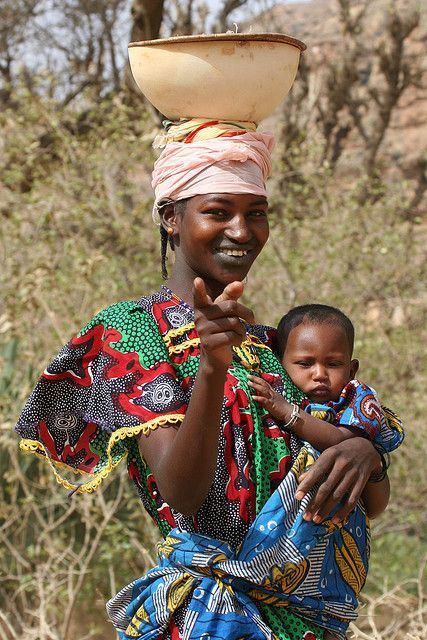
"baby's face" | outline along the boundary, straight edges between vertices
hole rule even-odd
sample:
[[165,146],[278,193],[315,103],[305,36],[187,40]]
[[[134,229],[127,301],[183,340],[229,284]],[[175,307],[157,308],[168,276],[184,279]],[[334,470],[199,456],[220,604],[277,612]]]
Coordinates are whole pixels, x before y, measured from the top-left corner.
[[324,323],[317,324],[304,322],[290,331],[282,361],[284,367],[293,381],[307,396],[312,402],[323,404],[331,400],[337,401],[343,388],[356,374],[358,367],[358,360],[352,360],[349,342],[344,330],[340,326]]

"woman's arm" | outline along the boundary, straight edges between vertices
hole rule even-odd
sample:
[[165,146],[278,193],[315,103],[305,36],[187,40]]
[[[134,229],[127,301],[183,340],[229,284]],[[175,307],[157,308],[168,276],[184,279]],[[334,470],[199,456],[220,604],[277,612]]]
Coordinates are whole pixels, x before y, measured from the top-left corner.
[[[292,432],[301,439],[307,441],[321,452],[340,443],[353,438],[360,437],[360,429],[335,426],[300,410],[298,419],[292,427]],[[285,423],[289,421],[292,411],[292,406],[282,395],[278,393],[263,379],[253,376],[249,376],[249,383],[256,393],[253,397],[275,417]],[[390,488],[388,477],[377,483],[367,483],[362,493],[362,498],[369,517],[374,518],[381,514],[389,504]],[[304,517],[319,523],[323,518],[306,510]]]
[[370,519],[374,519],[383,513],[388,505],[390,497],[390,483],[387,474],[384,479],[379,482],[367,482],[362,492],[361,497],[365,506],[367,514]]
[[[338,427],[317,418],[301,410],[298,419],[292,430],[298,437],[309,442],[320,451],[324,451],[329,448],[348,440],[356,439],[361,439],[357,432],[356,428],[352,429],[347,427]],[[366,510],[368,516],[372,519],[380,515],[386,508],[388,504],[390,496],[390,485],[387,475],[382,481],[370,483],[368,480],[361,494]],[[312,518],[314,522],[319,522],[322,520],[321,516],[315,514]],[[306,519],[311,519],[311,513],[307,510],[303,517]],[[336,516],[332,519],[336,522]]]
[[[347,427],[343,427],[335,426],[300,410],[298,419],[292,429],[293,433],[300,438],[309,442],[320,451],[324,451],[329,448],[345,441],[356,438],[360,438],[357,428],[352,429]],[[387,475],[382,481],[373,483],[367,482],[362,492],[361,497],[365,506],[368,517],[373,519],[381,514],[386,508],[388,504],[390,496],[390,485]],[[312,519],[316,522],[320,522],[322,518],[314,514]],[[309,512],[305,512],[304,518],[311,519]],[[289,420],[290,414],[290,410],[285,420]]]
[[213,480],[216,464],[221,411],[223,402],[226,373],[232,359],[232,346],[239,346],[245,337],[245,328],[240,318],[252,323],[253,315],[251,311],[237,302],[243,291],[243,284],[239,282],[230,283],[214,302],[210,299],[200,278],[196,278],[194,288],[195,323],[200,339],[201,354],[199,367],[184,420],[177,429],[170,425],[152,432],[148,437],[142,436],[139,440],[140,451],[152,471],[161,494],[171,507],[188,516],[196,513],[206,497]]

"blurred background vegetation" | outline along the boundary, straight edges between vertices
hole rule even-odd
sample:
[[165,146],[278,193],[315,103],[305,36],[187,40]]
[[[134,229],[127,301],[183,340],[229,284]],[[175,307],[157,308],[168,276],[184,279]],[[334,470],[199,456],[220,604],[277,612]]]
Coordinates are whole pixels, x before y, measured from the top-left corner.
[[104,600],[151,565],[156,534],[121,470],[97,495],[68,498],[37,460],[19,454],[12,427],[45,362],[97,311],[118,300],[134,298],[157,288],[161,282],[158,231],[152,224],[150,174],[154,158],[150,144],[162,117],[137,94],[126,64],[126,41],[230,29],[286,32],[308,43],[292,94],[262,128],[276,131],[275,174],[270,185],[272,237],[249,278],[245,299],[262,322],[273,323],[292,305],[316,301],[340,306],[353,318],[357,329],[356,354],[362,362],[361,377],[379,390],[383,401],[403,417],[407,432],[406,442],[392,458],[392,501],[386,513],[373,524],[372,564],[359,619],[349,635],[360,640],[424,640],[427,636],[426,604],[423,588],[426,538],[425,471],[427,433],[424,414],[426,328],[425,324],[426,168],[426,15],[421,6],[405,0],[313,0],[309,2],[226,0],[206,2],[195,0],[2,0],[0,4],[0,258],[1,262],[0,361],[0,629],[1,640],[109,640],[115,637],[104,612]]

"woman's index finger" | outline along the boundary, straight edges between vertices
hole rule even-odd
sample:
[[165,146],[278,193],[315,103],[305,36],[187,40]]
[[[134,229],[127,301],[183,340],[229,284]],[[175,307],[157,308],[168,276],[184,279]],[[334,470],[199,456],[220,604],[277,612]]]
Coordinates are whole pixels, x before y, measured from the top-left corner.
[[302,474],[298,480],[298,488],[295,494],[296,500],[301,500],[309,491],[315,487],[317,483],[322,481],[327,474],[326,470],[323,465],[323,459],[320,461],[320,457],[309,469]]
[[200,309],[209,305],[212,304],[212,300],[208,294],[207,295],[206,286],[203,279],[199,277],[194,279],[193,286],[193,305],[195,309]]

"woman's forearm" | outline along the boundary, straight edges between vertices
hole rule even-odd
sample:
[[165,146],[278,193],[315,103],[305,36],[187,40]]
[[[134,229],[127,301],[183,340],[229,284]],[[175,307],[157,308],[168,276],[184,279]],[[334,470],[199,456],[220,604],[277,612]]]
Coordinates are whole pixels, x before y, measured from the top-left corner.
[[387,476],[380,482],[367,482],[361,496],[369,518],[373,519],[383,513],[388,505],[390,497],[390,485],[388,476]]
[[217,458],[221,411],[224,394],[224,385],[227,368],[219,364],[211,365],[202,355],[185,418],[177,430],[170,426],[166,429],[160,429],[161,433],[154,432],[148,437],[142,437],[139,442],[140,451],[153,473],[163,499],[172,507],[181,513],[188,515],[196,513],[206,497],[214,478]]
[[212,301],[201,278],[195,278],[193,290],[194,321],[200,340],[200,358],[198,370],[185,417],[178,430],[171,428],[159,429],[139,441],[140,450],[152,471],[161,494],[171,507],[186,515],[195,514],[203,503],[214,479],[218,450],[218,443],[226,375],[233,356],[232,348],[241,344],[246,334],[244,322],[254,323],[253,312],[239,302],[244,287],[240,280],[227,284],[221,294]]

